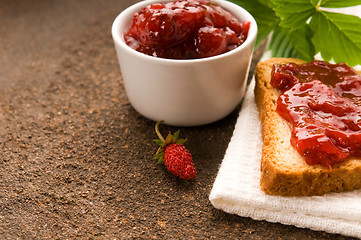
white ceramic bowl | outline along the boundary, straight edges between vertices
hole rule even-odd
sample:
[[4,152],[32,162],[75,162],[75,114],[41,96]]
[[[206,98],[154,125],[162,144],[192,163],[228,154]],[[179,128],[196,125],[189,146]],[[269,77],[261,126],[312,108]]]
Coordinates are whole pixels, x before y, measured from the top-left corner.
[[129,47],[124,41],[123,34],[129,29],[133,14],[150,4],[158,2],[169,2],[169,0],[145,0],[137,3],[126,9],[117,16],[112,26],[112,34],[126,91],[128,98],[134,109],[144,116],[155,121],[164,120],[166,124],[180,126],[194,126],[206,124],[216,121],[226,116],[236,108],[244,96],[248,73],[257,32],[257,26],[253,17],[245,10],[236,4],[223,0],[211,0],[234,14],[241,22],[250,21],[251,23],[247,39],[242,45],[226,53],[209,58],[186,60],[176,60],[153,57],[139,52]]

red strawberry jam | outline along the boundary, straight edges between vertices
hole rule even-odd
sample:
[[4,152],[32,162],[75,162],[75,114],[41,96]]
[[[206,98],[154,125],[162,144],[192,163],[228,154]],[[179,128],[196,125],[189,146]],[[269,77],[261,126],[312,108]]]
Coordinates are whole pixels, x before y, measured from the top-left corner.
[[336,163],[342,162],[349,157],[361,157],[361,76],[356,73],[352,68],[343,63],[337,64],[332,64],[321,61],[312,61],[302,65],[297,65],[293,63],[281,65],[274,65],[272,75],[271,84],[282,91],[277,102],[277,111],[284,119],[290,122],[293,126],[291,138],[291,143],[310,165],[321,164],[330,168]]
[[232,14],[221,7],[212,3],[208,0],[182,0],[165,3],[158,3],[150,5],[144,8],[138,13],[134,14],[130,28],[125,34],[124,38],[128,46],[138,51],[148,55],[162,58],[175,59],[193,59],[209,57],[221,54],[231,50],[239,46],[246,40],[250,26],[248,21],[241,23]]

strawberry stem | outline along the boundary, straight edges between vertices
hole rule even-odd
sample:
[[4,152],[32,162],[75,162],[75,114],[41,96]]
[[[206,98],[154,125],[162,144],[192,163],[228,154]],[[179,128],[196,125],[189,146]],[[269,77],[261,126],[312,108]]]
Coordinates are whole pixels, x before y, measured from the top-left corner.
[[162,120],[160,122],[159,120],[155,126],[155,131],[157,135],[162,142],[165,142],[165,140],[161,134],[159,130],[159,125],[165,122]]

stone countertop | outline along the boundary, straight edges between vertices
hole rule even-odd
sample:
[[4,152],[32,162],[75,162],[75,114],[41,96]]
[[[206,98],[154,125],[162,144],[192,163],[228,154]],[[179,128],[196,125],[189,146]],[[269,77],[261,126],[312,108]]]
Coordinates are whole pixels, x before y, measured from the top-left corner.
[[[188,139],[187,148],[192,152],[198,175],[194,181],[183,181],[168,173],[163,166],[157,165],[153,157],[157,147],[151,140],[155,138],[154,123],[135,112],[129,103],[125,92],[110,32],[112,22],[119,12],[136,1],[128,0],[1,0],[0,5],[0,218],[0,239],[226,239],[350,239],[345,237],[262,221],[258,221],[228,214],[214,208],[207,199],[231,136],[240,106],[225,119],[209,125],[190,128],[181,128],[181,136]],[[163,131],[174,131],[180,128],[163,126]],[[255,51],[254,64],[259,57],[261,51]]]

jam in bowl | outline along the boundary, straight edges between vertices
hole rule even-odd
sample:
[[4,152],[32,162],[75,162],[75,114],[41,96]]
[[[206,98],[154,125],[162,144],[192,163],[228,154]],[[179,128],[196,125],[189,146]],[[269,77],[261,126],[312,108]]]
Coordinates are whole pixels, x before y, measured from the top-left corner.
[[[112,35],[114,42],[126,93],[131,104],[135,110],[144,116],[155,121],[164,120],[168,125],[187,126],[195,126],[211,123],[225,117],[237,107],[243,98],[246,86],[249,68],[257,33],[257,26],[253,17],[245,10],[236,4],[223,0],[179,0],[175,1],[163,0],[147,0],[136,3],[123,11],[115,18],[112,27]],[[149,14],[144,10],[154,8]],[[177,15],[173,12],[184,12]],[[164,10],[157,12],[157,8]]]
[[229,51],[241,45],[246,39],[250,25],[249,21],[240,22],[234,15],[217,4],[210,2],[210,0],[180,0],[171,2],[150,4],[140,11],[133,15],[132,23],[129,29],[124,36],[127,45],[139,51],[151,56],[173,59],[194,59],[215,56]]

